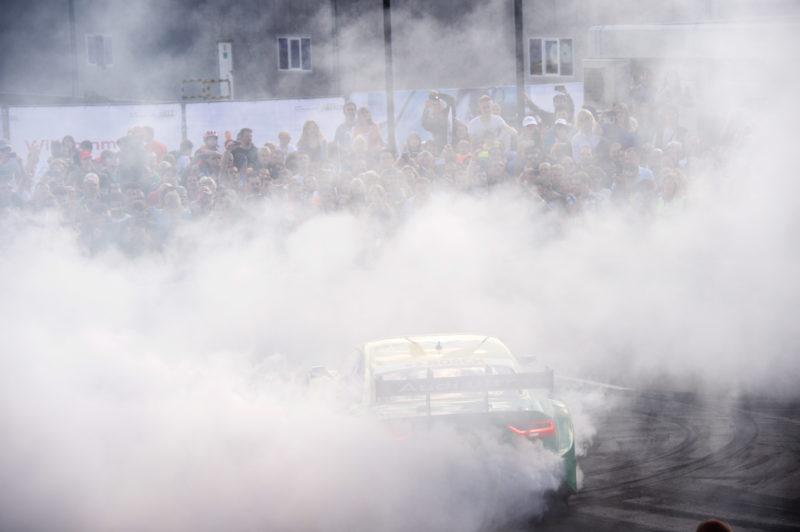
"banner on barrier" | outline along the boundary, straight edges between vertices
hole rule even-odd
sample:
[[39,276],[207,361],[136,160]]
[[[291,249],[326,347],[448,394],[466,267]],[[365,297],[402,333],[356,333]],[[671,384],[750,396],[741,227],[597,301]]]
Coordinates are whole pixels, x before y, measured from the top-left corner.
[[162,141],[171,149],[177,149],[181,140],[181,111],[180,104],[156,104],[150,105],[65,106],[59,107],[13,107],[9,109],[9,140],[16,153],[24,158],[30,150],[37,148],[41,150],[40,158],[46,160],[50,155],[52,141],[56,140],[60,141],[66,134],[72,136],[77,143],[87,139],[93,142],[95,157],[104,149],[117,151],[116,141],[127,134],[129,130],[136,126],[151,126],[154,130],[156,139]]
[[187,138],[199,148],[205,130],[215,130],[218,134],[220,148],[224,144],[227,132],[234,139],[240,129],[245,127],[253,129],[254,144],[260,146],[269,141],[277,143],[278,131],[287,130],[291,135],[293,144],[299,138],[304,121],[312,119],[316,121],[326,139],[332,139],[336,128],[342,120],[342,109],[343,100],[339,98],[256,101],[250,102],[226,102],[186,103],[186,116]]

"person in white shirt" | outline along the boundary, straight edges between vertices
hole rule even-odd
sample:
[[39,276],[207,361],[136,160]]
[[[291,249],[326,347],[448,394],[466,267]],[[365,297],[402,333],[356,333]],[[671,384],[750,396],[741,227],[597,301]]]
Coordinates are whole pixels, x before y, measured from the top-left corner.
[[491,131],[495,138],[501,139],[507,136],[514,136],[518,133],[512,127],[507,124],[503,118],[498,115],[492,114],[492,99],[487,95],[483,95],[479,100],[479,108],[480,114],[471,120],[468,126],[468,132],[473,141],[473,148],[482,142],[485,132]]

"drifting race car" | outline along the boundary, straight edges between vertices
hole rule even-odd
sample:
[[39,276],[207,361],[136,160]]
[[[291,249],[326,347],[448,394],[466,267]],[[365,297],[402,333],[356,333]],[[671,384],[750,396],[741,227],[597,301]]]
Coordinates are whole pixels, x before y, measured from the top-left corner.
[[561,402],[552,398],[553,374],[551,369],[539,370],[514,356],[504,344],[494,337],[474,335],[425,335],[379,340],[366,343],[357,348],[349,368],[337,376],[322,367],[313,368],[309,376],[312,382],[318,378],[335,379],[338,385],[344,387],[360,408],[368,409],[373,415],[403,429],[398,439],[405,438],[417,429],[441,420],[458,427],[488,426],[500,438],[519,438],[539,442],[563,459],[566,480],[558,496],[565,498],[577,491],[575,445],[572,421],[567,407]]

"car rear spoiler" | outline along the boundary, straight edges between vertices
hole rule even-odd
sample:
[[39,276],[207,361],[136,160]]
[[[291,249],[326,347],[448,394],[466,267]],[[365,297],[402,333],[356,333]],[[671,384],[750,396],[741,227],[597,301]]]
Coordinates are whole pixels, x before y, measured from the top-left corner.
[[543,371],[508,374],[494,374],[454,377],[433,377],[433,372],[429,369],[427,378],[416,378],[400,380],[384,380],[379,378],[375,378],[375,399],[379,400],[391,397],[402,396],[425,395],[429,402],[431,395],[438,394],[478,392],[486,393],[488,402],[488,392],[515,389],[546,389],[552,392],[554,379],[552,368],[547,368]]

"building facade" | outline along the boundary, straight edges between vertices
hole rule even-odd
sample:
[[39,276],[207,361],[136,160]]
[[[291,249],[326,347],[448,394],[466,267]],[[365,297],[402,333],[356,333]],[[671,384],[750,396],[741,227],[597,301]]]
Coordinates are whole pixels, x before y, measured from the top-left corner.
[[[374,0],[292,0],[219,2],[176,0],[171,2],[104,0],[71,0],[47,4],[11,2],[0,33],[7,52],[0,65],[0,97],[3,104],[69,102],[157,102],[228,96],[227,82],[212,81],[230,78],[234,99],[327,97],[384,88],[386,67],[383,1]],[[517,78],[514,0],[439,0],[392,0],[391,5],[392,62],[395,89],[455,88],[514,85]],[[591,40],[616,38],[608,26],[732,22],[753,18],[748,1],[737,0],[675,1],[651,5],[632,0],[522,0],[524,74],[525,84],[583,81],[587,60],[614,60]],[[775,0],[760,2],[758,16],[797,17],[796,2]],[[595,73],[590,83],[609,82]],[[620,55],[619,47],[605,47],[613,56]]]

